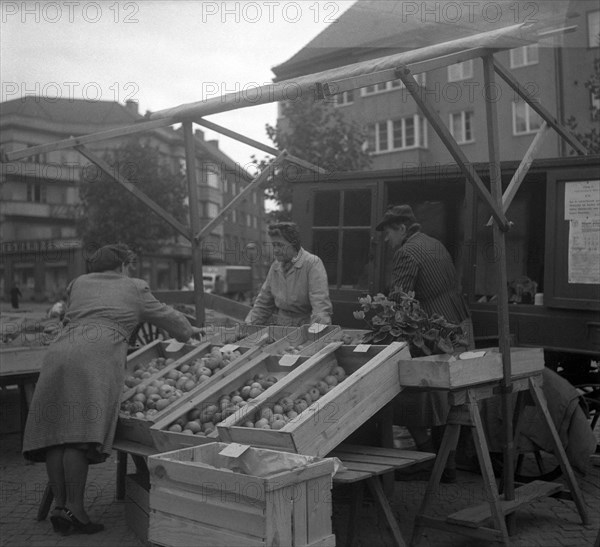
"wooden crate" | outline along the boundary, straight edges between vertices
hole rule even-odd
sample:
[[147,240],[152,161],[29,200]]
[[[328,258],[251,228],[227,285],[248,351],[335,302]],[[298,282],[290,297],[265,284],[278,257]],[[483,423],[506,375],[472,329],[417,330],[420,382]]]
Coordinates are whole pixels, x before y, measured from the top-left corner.
[[[388,346],[370,346],[366,352],[355,352],[352,347],[336,342],[329,344],[257,399],[255,407],[247,411],[243,409],[228,418],[218,426],[220,438],[226,442],[234,442],[317,456],[325,456],[396,396],[401,390],[398,373],[398,359],[407,359],[410,355],[405,343],[393,343]],[[328,391],[295,418],[280,429],[259,429],[242,426],[246,421],[262,409],[275,403],[283,397],[295,398],[322,379],[332,367],[337,365],[342,366],[347,376],[343,381]]]
[[[227,445],[223,443],[212,443],[148,457],[151,482],[149,539],[153,544],[171,547],[187,547],[191,545],[202,547],[260,546],[313,547],[335,546],[335,538],[331,529],[332,508],[331,497],[332,477],[334,466],[332,459],[323,459],[297,467],[283,463],[281,453],[249,447],[239,458],[231,458],[219,454]],[[272,474],[246,474],[240,471],[246,467],[247,458],[271,462],[281,470]]]
[[298,327],[271,325],[267,326],[256,326],[248,325],[246,328],[246,336],[239,340],[238,344],[251,346],[266,338],[269,345],[287,336],[295,337],[292,335],[300,329]]
[[127,525],[134,533],[139,540],[145,545],[148,540],[149,516],[149,495],[150,485],[148,477],[141,474],[130,474],[125,477],[125,496],[124,505],[125,521]]
[[[242,356],[235,359],[222,369],[214,371],[211,377],[171,403],[165,408],[150,416],[144,418],[120,414],[117,425],[116,439],[125,439],[143,444],[147,446],[154,446],[150,428],[154,423],[177,409],[189,399],[195,396],[200,392],[214,384],[244,362],[251,359],[253,355],[259,352],[260,348],[238,348]],[[134,397],[138,390],[146,387],[153,381],[162,378],[173,370],[179,369],[182,365],[191,363],[194,359],[207,355],[215,347],[221,347],[208,343],[203,343],[193,349],[155,374],[146,379],[140,384],[124,393],[121,400],[122,404]]]
[[[340,330],[340,326],[332,325],[325,326],[319,333],[313,333],[309,331],[310,325],[305,325],[295,328],[280,339],[265,347],[265,352],[274,355],[282,355],[287,354],[291,355],[308,356],[312,355],[329,343],[332,337]],[[289,349],[300,347],[300,348],[292,353]]]
[[[361,344],[363,337],[371,331],[364,329],[355,329],[341,328],[336,334],[331,337],[330,341],[342,341],[344,345],[348,345],[355,346]],[[348,336],[350,339],[349,341]]]
[[[499,380],[503,377],[502,357],[497,348],[487,348],[465,353],[470,354],[485,353],[480,357],[460,359],[458,355],[435,355],[399,361],[399,368],[400,382],[402,386],[430,388],[455,389],[472,385]],[[511,348],[511,365],[512,377],[544,370],[543,348]]]
[[194,349],[195,345],[185,344],[176,352],[167,352],[166,349],[169,345],[169,343],[159,339],[157,339],[128,355],[126,363],[126,374],[132,373],[136,368],[140,364],[146,363],[156,358],[160,358],[177,360]]
[[193,409],[203,410],[217,403],[221,396],[227,395],[240,388],[249,380],[260,374],[266,377],[275,376],[279,381],[285,376],[306,361],[308,357],[300,357],[290,366],[283,366],[279,364],[280,357],[264,353],[259,354],[241,364],[217,382],[213,382],[204,389],[195,393],[174,411],[156,421],[150,430],[155,447],[163,452],[218,441],[219,437],[218,430],[206,435],[192,435],[169,431],[169,427],[175,422],[185,416]]

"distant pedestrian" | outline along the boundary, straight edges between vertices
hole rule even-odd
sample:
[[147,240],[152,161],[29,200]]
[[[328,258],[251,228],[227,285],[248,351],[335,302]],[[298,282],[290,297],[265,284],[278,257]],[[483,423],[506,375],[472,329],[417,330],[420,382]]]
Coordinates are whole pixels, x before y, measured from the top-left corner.
[[22,294],[17,284],[14,284],[10,291],[11,303],[13,309],[18,309],[19,307],[19,297],[22,297]]

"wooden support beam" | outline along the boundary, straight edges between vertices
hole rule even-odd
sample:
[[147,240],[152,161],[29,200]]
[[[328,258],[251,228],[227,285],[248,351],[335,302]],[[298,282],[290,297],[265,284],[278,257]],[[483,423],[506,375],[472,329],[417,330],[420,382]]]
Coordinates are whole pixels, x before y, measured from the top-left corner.
[[[544,121],[517,169],[514,174],[507,188],[502,197],[502,204],[505,215],[515,196],[531,166],[537,152],[549,130],[548,124]],[[487,227],[492,225],[493,219],[491,217],[487,223]]]
[[133,184],[120,174],[104,160],[92,152],[83,145],[78,145],[75,149],[123,187],[148,207],[162,219],[172,226],[175,230],[189,240],[191,239],[191,231],[142,192]]
[[160,120],[145,121],[136,123],[122,127],[115,128],[79,137],[73,137],[51,143],[34,146],[29,147],[9,152],[5,152],[1,161],[4,162],[13,161],[32,156],[38,154],[51,152],[59,150],[73,148],[83,145],[141,132],[149,131],[155,129],[168,126],[177,122],[169,118],[165,118]]
[[[398,67],[394,67],[385,70],[344,79],[340,80],[327,82],[322,84],[323,93],[326,97],[335,95],[343,92],[398,79],[397,71]],[[472,48],[467,50],[454,53],[426,60],[407,63],[406,67],[408,67],[412,74],[418,74],[434,70],[471,59],[478,58],[493,51],[486,48]],[[503,50],[508,48],[498,48],[493,50],[494,52]]]
[[456,162],[467,179],[472,185],[480,196],[487,204],[492,211],[492,215],[499,225],[504,231],[508,231],[509,227],[509,223],[498,205],[493,199],[483,182],[478,175],[472,163],[469,162],[467,158],[434,108],[430,103],[426,95],[416,81],[407,67],[402,67],[397,70],[398,75],[415,100],[417,104],[432,126]]
[[196,232],[195,240],[199,241],[209,233],[219,224],[223,221],[228,212],[232,209],[252,191],[256,190],[274,171],[274,168],[285,159],[287,152],[283,151],[264,170],[237,195],[220,211],[218,215],[207,224],[197,233]]
[[[493,240],[498,259],[497,264],[498,277],[497,286],[498,303],[497,307],[499,340],[499,348],[502,355],[503,373],[501,384],[504,393],[501,398],[504,433],[503,439],[504,495],[506,500],[514,500],[514,447],[512,411],[510,396],[512,385],[509,318],[505,235],[498,224],[494,222],[493,229]],[[495,97],[485,96],[486,116],[486,123],[488,130],[488,146],[490,179],[492,195],[497,205],[502,209],[502,185],[500,163],[497,105]],[[483,58],[484,89],[491,91],[496,89],[493,54]],[[507,524],[509,532],[514,528],[514,519],[512,515],[508,520]]]
[[[191,232],[192,235],[200,229],[199,202],[196,162],[196,149],[193,131],[193,124],[190,122],[184,122],[183,128],[186,163],[186,176],[188,185]],[[196,326],[203,327],[206,319],[204,294],[202,253],[201,242],[197,239],[192,237],[191,245],[192,247],[192,271],[194,283],[194,302],[196,317]]]
[[[192,120],[195,123],[244,143],[277,157],[281,152],[281,151],[275,148],[271,147],[253,139],[209,121],[202,118]],[[285,160],[321,174],[327,174],[327,171],[309,162],[290,154],[287,154]]]
[[570,131],[566,128],[544,107],[536,100],[531,95],[501,63],[494,59],[494,70],[520,97],[526,101],[535,112],[550,126],[580,155],[587,155],[588,151]]

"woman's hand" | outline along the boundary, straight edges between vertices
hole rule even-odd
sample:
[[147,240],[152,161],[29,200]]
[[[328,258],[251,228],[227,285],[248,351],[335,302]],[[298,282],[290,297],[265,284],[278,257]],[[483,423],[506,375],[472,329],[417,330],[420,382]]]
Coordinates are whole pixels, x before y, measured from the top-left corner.
[[196,337],[199,339],[201,339],[206,333],[204,329],[199,327],[193,326],[192,327],[192,337]]

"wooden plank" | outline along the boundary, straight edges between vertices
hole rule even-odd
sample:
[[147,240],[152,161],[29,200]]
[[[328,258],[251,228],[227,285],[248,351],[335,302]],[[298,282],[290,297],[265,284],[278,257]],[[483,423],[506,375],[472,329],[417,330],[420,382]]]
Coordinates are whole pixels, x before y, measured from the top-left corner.
[[[521,161],[502,197],[503,211],[506,213],[531,166],[536,154],[541,146],[545,137],[548,133],[548,124],[544,121],[536,134],[525,155]],[[486,225],[491,226],[494,219],[490,217]]]
[[31,347],[24,347],[5,349],[0,350],[0,374],[3,379],[12,375],[16,375],[32,373],[39,373],[42,366],[44,357],[47,351],[47,346],[35,346]]
[[74,148],[80,153],[92,162],[150,209],[179,233],[189,241],[191,240],[191,234],[190,229],[182,224],[174,217],[151,199],[134,185],[121,175],[103,159],[81,145]]
[[[508,546],[509,542],[505,538],[500,530],[483,526],[476,528],[467,527],[450,523],[442,519],[428,516],[418,516],[416,520],[417,526],[421,529],[425,527],[433,528],[447,532],[461,535],[465,535],[486,541],[487,542],[491,541]],[[413,539],[410,544],[416,544],[416,538],[413,533]]]
[[369,472],[365,471],[347,470],[339,471],[335,474],[333,478],[333,482],[346,483],[352,483],[360,481],[365,479],[372,475]]
[[110,129],[78,137],[73,137],[51,143],[24,148],[5,153],[6,161],[13,161],[39,154],[42,154],[59,150],[67,149],[82,145],[138,133],[172,125],[177,122],[168,118],[165,118],[160,120],[144,121],[120,127]]
[[417,462],[427,461],[431,459],[435,458],[435,454],[425,452],[409,450],[402,450],[393,448],[389,448],[370,446],[366,446],[343,443],[338,447],[341,451],[369,455],[381,455],[385,456],[393,454],[403,458]]
[[325,538],[330,537],[332,529],[332,502],[331,495],[332,481],[331,476],[323,476],[307,481],[306,485],[307,499],[307,518],[306,525],[308,526],[307,543],[310,545]]
[[133,501],[126,499],[124,505],[124,509],[125,523],[134,533],[137,538],[145,545],[148,539],[149,513]]
[[[549,496],[562,490],[563,486],[559,483],[555,483],[539,481],[534,481],[525,485],[515,489],[515,497],[511,500],[505,500],[503,495],[500,498],[500,506],[504,515],[514,512],[522,506],[531,502],[537,499]],[[491,518],[490,506],[488,502],[484,502],[458,511],[447,516],[447,522],[470,527],[480,527]]]
[[152,543],[169,547],[188,547],[192,545],[196,547],[230,547],[234,545],[238,547],[266,547],[266,541],[246,535],[230,533],[226,530],[205,526],[196,522],[163,514],[154,510],[150,514],[150,522],[148,538]]
[[133,502],[134,502],[147,513],[149,512],[149,490],[150,486],[148,478],[139,473],[126,475],[125,484],[126,497]]
[[352,468],[355,462],[371,463],[378,464],[389,467],[390,470],[410,467],[416,463],[414,459],[407,459],[400,457],[394,457],[370,455],[362,455],[335,451],[329,456],[336,457],[342,461],[343,465],[350,469]]
[[267,494],[265,505],[266,527],[265,539],[267,545],[293,545],[292,534],[292,525],[293,501],[287,497],[282,495],[280,489]]
[[378,478],[374,477],[367,480],[368,486],[383,512],[394,539],[395,544],[399,547],[405,547],[406,545],[403,538],[395,516],[384,493]]
[[[422,61],[476,47],[487,47],[494,48],[512,38],[515,42],[514,47],[535,41],[537,36],[522,23],[449,41],[372,60],[363,61],[349,65],[256,87],[250,94],[245,90],[206,99],[155,112],[150,115],[150,119],[173,118],[180,120],[187,118],[191,119],[221,112],[285,100],[290,98],[290,88],[300,96],[303,93],[314,94],[315,85],[319,83],[333,81],[379,71],[418,61]],[[529,33],[532,39],[526,39]]]
[[361,472],[365,472],[371,475],[377,475],[388,472],[394,469],[389,466],[374,463],[373,464],[366,462],[352,462],[351,467],[351,471]]
[[557,120],[546,108],[542,106],[538,99],[530,97],[532,96],[497,59],[493,59],[493,69],[515,92],[529,104],[531,108],[567,142],[579,155],[584,155],[588,154],[588,150],[581,144],[575,135],[574,135]]
[[[292,509],[292,545],[297,546],[303,546],[308,544],[308,532],[309,522],[308,518],[309,496],[307,488],[307,482],[303,482],[292,486],[287,487],[281,490],[281,495],[285,495],[290,498],[293,504]],[[331,522],[329,531],[331,532]]]
[[508,221],[498,205],[493,199],[483,182],[477,173],[473,164],[468,159],[440,117],[424,90],[418,84],[407,67],[401,67],[398,71],[398,75],[433,128],[469,182],[481,198],[489,207],[496,222],[506,231],[509,227]]
[[[228,493],[223,491],[214,496],[209,496],[206,490],[192,492],[179,489],[175,483],[171,487],[159,486],[153,486],[150,498],[150,507],[154,510],[182,518],[189,519],[202,525],[213,526],[237,533],[241,533],[258,537],[264,537],[267,524],[264,511],[264,505],[263,501],[253,504],[225,503],[228,497]],[[240,493],[229,493],[235,500],[239,499]]]

